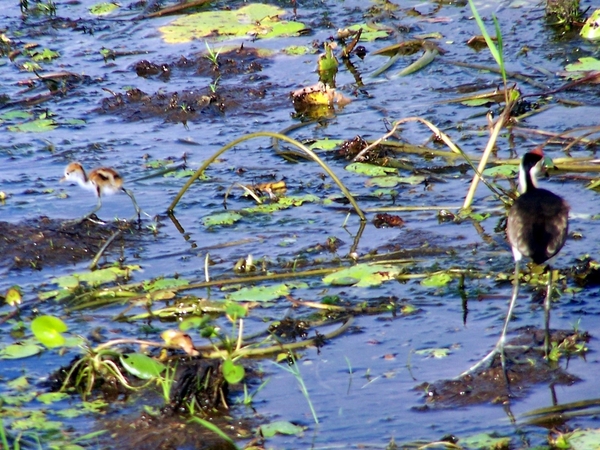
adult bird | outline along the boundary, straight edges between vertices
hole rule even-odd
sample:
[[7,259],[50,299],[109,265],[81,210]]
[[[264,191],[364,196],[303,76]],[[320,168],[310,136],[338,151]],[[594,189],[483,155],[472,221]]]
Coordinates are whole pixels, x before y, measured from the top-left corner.
[[[531,258],[535,264],[543,264],[558,253],[564,245],[568,231],[568,220],[569,206],[566,201],[559,196],[547,190],[538,187],[537,176],[543,170],[544,156],[541,150],[537,149],[524,155],[521,162],[519,174],[519,188],[521,195],[516,199],[509,212],[507,222],[506,235],[511,246],[515,264],[515,276],[513,292],[500,338],[494,349],[483,359],[464,373],[463,375],[474,371],[487,361],[491,360],[496,354],[500,353],[503,372],[510,393],[509,381],[506,367],[505,342],[508,327],[519,291],[519,265],[524,256]],[[549,264],[546,269],[548,273],[548,279],[547,290],[544,305],[544,319],[545,325],[544,352],[547,359],[550,346],[550,335],[549,328],[552,287],[552,271]]]
[[102,196],[111,195],[122,191],[130,197],[138,217],[139,222],[141,210],[136,202],[132,192],[123,187],[123,179],[114,169],[105,167],[97,168],[92,170],[87,174],[82,165],[78,162],[72,162],[64,169],[64,176],[60,182],[71,181],[75,182],[83,188],[94,192],[98,200],[96,208],[75,222],[80,222],[88,218],[98,211],[102,205]]

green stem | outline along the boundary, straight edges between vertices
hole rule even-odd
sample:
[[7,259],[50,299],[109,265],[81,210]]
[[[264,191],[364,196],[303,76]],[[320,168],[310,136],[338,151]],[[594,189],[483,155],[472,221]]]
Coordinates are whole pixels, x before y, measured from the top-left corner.
[[260,137],[269,137],[283,140],[297,147],[308,155],[312,159],[320,165],[323,169],[334,181],[349,201],[362,221],[366,221],[366,218],[352,195],[339,179],[331,170],[313,151],[294,139],[279,133],[265,131],[261,132],[257,132],[246,135],[231,142],[224,146],[203,163],[201,167],[195,172],[179,192],[166,211],[171,214],[181,198],[189,188],[204,172],[207,167],[225,152],[240,143],[248,140]]

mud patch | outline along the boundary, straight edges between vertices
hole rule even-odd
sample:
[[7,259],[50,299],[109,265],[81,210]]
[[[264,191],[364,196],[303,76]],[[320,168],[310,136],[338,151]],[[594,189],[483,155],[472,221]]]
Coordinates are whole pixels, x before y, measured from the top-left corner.
[[[508,375],[512,392],[517,398],[525,395],[531,386],[542,383],[547,383],[553,385],[572,385],[581,379],[568,373],[556,363],[546,361],[541,347],[544,340],[544,330],[527,328],[522,330],[520,335],[508,343],[506,349]],[[416,388],[426,391],[426,409],[430,407],[444,408],[460,406],[467,406],[485,403],[504,403],[509,399],[499,356],[498,354],[487,369],[452,380],[442,380],[431,384],[425,383]],[[585,334],[578,334],[571,331],[555,331],[551,336],[551,342],[557,342],[561,345],[574,345],[579,342],[587,342],[589,335]]]
[[[106,241],[118,230],[133,230],[136,225],[128,222],[120,222],[103,225],[99,225],[89,221],[85,221],[76,225],[64,226],[64,221],[53,219],[44,216],[19,224],[0,222],[0,269],[31,269],[40,270],[46,266],[55,266],[78,262],[92,259]],[[131,234],[122,236],[112,245],[120,245],[135,240],[135,236]]]
[[[209,57],[204,53],[191,58],[182,57],[173,63],[142,60],[135,64],[133,70],[142,78],[157,78],[167,83],[178,76],[189,78],[191,72],[198,78],[209,78],[213,81],[192,89],[167,93],[163,91],[149,94],[135,87],[123,93],[110,92],[112,96],[103,100],[100,108],[96,112],[107,114],[117,114],[127,120],[136,121],[154,118],[160,118],[168,122],[181,123],[193,122],[218,117],[237,111],[246,112],[266,111],[290,106],[288,97],[267,96],[272,87],[260,73],[269,60],[259,55],[256,49],[240,48]],[[243,79],[228,85],[227,80],[235,77]]]

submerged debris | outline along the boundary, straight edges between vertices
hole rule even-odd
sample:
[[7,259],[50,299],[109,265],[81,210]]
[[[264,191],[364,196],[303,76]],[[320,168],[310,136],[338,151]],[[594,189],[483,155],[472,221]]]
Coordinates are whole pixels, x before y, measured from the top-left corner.
[[[76,225],[64,227],[64,221],[43,216],[20,224],[0,222],[0,268],[17,269],[22,269],[26,268],[40,270],[45,266],[52,266],[83,261],[92,259],[106,241],[117,229],[130,229],[136,225],[128,222],[112,223],[108,225],[99,225],[89,221],[84,221]],[[132,238],[131,233],[119,238],[118,243],[130,242]]]
[[[552,361],[548,362],[544,359],[543,352],[540,346],[544,340],[544,329],[525,328],[519,336],[511,341],[506,347],[507,365],[511,391],[518,396],[524,395],[531,386],[542,383],[547,383],[553,385],[571,385],[581,379],[568,373]],[[426,391],[426,405],[444,408],[460,406],[467,406],[485,403],[502,403],[508,400],[507,389],[499,355],[497,355],[487,369],[452,380],[442,380],[431,384],[425,383],[416,388]],[[576,346],[586,342],[590,339],[587,333],[582,334],[571,331],[555,331],[551,337],[553,348],[560,348],[566,352],[576,352]]]

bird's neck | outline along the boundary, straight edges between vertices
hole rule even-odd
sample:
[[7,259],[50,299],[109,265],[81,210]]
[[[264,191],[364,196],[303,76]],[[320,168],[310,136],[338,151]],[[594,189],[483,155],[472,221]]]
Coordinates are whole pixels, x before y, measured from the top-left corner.
[[519,190],[521,194],[538,188],[537,177],[535,167],[529,168],[521,166],[519,173]]

